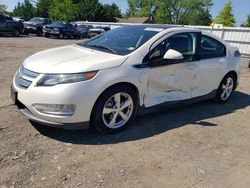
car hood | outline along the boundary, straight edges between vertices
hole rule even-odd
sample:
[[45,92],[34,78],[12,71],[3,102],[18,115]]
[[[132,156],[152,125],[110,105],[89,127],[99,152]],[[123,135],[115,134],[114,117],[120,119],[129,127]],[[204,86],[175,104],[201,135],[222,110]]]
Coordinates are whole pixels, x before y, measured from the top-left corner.
[[38,73],[74,73],[85,72],[104,69],[111,68],[119,66],[124,63],[128,56],[122,56],[108,53],[79,46],[80,45],[71,45],[69,46],[60,47],[39,52],[31,56],[24,61],[23,65],[25,68]]

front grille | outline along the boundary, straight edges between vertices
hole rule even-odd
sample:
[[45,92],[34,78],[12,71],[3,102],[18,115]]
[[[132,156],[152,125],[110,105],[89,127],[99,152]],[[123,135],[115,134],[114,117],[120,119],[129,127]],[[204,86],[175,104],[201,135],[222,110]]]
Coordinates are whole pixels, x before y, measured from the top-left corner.
[[24,68],[22,65],[17,72],[16,74],[15,81],[16,85],[23,88],[27,89],[37,77],[39,74],[37,73]]

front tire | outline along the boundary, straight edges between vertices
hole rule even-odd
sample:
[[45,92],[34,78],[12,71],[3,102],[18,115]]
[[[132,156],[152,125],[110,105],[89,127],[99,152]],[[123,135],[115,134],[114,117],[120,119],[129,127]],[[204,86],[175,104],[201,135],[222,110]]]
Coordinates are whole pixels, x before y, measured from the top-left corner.
[[226,103],[230,98],[233,93],[234,89],[235,91],[236,85],[236,80],[235,76],[231,75],[233,74],[229,74],[225,76],[222,81],[217,91],[216,97],[216,101],[219,103]]
[[38,29],[37,32],[37,36],[42,36],[43,35],[43,31],[40,29]]
[[64,34],[62,33],[59,34],[59,39],[64,39]]
[[45,32],[45,37],[48,38],[50,38],[50,34],[46,33]]
[[13,32],[13,36],[15,37],[19,37],[20,35],[20,33],[18,29],[16,27]]
[[116,86],[103,93],[97,101],[94,108],[92,115],[91,121],[91,125],[92,125],[98,130],[105,133],[116,133],[121,131],[127,128],[129,124],[135,117],[137,112],[138,106],[138,98],[136,92],[128,86]]

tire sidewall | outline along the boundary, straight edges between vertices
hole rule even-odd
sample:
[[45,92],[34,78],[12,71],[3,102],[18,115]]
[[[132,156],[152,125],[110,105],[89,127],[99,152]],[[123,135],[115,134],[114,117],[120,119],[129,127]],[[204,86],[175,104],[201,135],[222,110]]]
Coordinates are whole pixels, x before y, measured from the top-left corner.
[[[236,87],[236,79],[233,75],[229,74],[230,75],[226,75],[221,82],[216,95],[216,101],[220,103],[226,103],[231,97]],[[233,89],[229,97],[225,100],[224,101],[221,97],[223,90],[223,88],[222,87],[225,82],[229,77],[233,79],[233,85],[234,83]]]
[[37,36],[42,36],[43,35],[43,31],[40,29],[38,29],[37,34]]
[[[110,133],[110,134],[119,132],[127,128],[128,126],[135,117],[138,109],[139,104],[139,100],[137,95],[135,91],[129,87],[125,86],[117,86],[110,89],[109,89],[102,94],[97,101],[94,107],[91,119],[91,125],[93,125],[97,130],[102,132],[105,133]],[[114,94],[118,93],[121,92],[128,94],[129,95],[130,95],[133,101],[133,111],[131,116],[129,120],[121,127],[114,129],[107,127],[103,121],[102,117],[103,109],[106,103]]]
[[19,37],[20,33],[18,29],[16,28],[15,27],[13,34],[15,37]]
[[64,39],[64,34],[62,33],[59,34],[59,39]]

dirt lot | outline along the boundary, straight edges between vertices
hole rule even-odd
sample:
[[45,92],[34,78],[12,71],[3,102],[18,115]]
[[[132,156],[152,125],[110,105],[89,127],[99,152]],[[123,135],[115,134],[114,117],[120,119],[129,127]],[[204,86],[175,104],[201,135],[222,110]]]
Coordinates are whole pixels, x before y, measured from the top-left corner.
[[187,188],[206,187],[246,188],[250,186],[250,69],[243,69],[240,85],[229,103],[222,105],[216,104],[211,101],[207,101],[179,108],[137,117],[129,129],[117,135],[102,135],[90,130],[80,131],[67,131],[49,128],[34,128],[18,111],[11,103],[9,96],[9,87],[14,73],[26,57],[40,50],[57,46],[79,42],[72,40],[60,40],[35,37],[28,37],[14,38],[0,38],[0,161],[0,187],[84,187],[174,187]]

